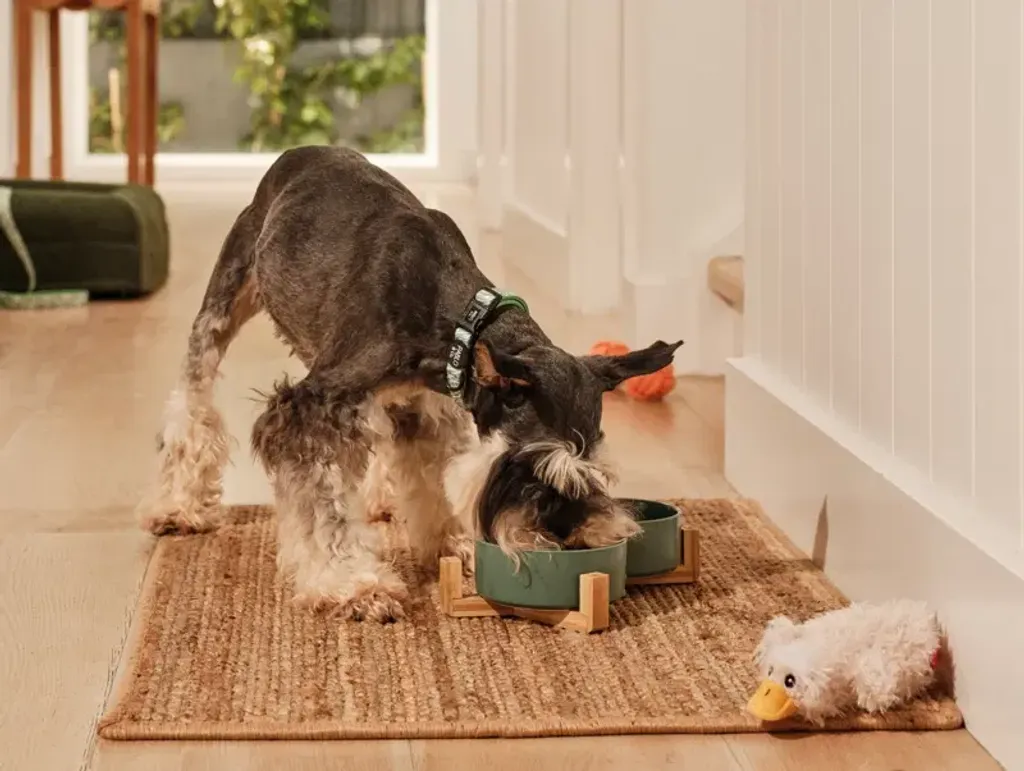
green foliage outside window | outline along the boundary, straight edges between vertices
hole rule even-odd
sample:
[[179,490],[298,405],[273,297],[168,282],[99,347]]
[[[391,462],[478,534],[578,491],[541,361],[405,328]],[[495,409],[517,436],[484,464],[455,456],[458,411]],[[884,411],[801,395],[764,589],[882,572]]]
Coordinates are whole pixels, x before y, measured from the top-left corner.
[[[412,86],[416,96],[414,105],[388,129],[349,138],[347,143],[365,152],[419,152],[423,147],[422,59],[426,40],[420,35],[402,37],[367,55],[356,55],[305,66],[293,66],[292,59],[301,40],[326,39],[330,36],[328,0],[214,0],[215,13],[211,25],[203,23],[207,0],[165,0],[162,21],[162,39],[196,37],[200,27],[211,26],[202,37],[214,36],[241,44],[242,61],[235,73],[235,81],[249,89],[251,110],[249,129],[239,142],[241,149],[258,152],[279,150],[306,144],[334,144],[341,143],[330,101],[338,99],[354,110],[368,97],[390,87],[403,84]],[[110,151],[110,105],[107,96],[94,95],[91,105],[91,145],[94,152]],[[118,14],[92,14],[91,40],[118,42],[123,63],[123,25]],[[159,121],[161,143],[179,135],[187,120],[178,103],[161,104]]]
[[[103,153],[122,152],[124,140],[120,137],[115,138],[109,95],[100,96],[96,89],[90,89],[90,106],[89,148],[91,153]],[[157,136],[158,144],[165,144],[180,134],[184,127],[184,107],[178,102],[162,102],[158,114]]]

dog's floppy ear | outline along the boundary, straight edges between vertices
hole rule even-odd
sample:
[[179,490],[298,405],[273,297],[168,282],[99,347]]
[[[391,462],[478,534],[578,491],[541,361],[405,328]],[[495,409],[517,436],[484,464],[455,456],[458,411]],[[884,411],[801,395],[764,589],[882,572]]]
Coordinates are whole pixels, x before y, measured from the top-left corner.
[[478,341],[474,348],[474,363],[473,374],[474,380],[480,387],[501,390],[506,390],[513,384],[524,387],[531,385],[529,372],[521,360],[514,356],[502,354],[483,341]]
[[646,348],[617,356],[593,355],[582,357],[582,361],[603,384],[606,390],[613,390],[626,379],[655,372],[667,366],[672,362],[675,351],[682,345],[683,341],[669,344],[659,340]]

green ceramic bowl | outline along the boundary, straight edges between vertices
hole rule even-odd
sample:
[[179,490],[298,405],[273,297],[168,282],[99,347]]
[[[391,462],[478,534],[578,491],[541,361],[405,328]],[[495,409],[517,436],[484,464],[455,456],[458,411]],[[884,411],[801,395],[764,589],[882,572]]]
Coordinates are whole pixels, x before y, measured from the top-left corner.
[[518,572],[511,559],[494,544],[477,539],[475,551],[475,576],[477,593],[485,598],[502,604],[534,608],[561,609],[576,609],[579,605],[579,578],[584,573],[601,572],[609,574],[609,601],[616,601],[625,595],[627,547],[625,541],[612,546],[586,550],[549,550],[527,551],[522,554]]
[[636,512],[638,522],[642,528],[642,532],[627,543],[627,576],[634,577],[654,575],[674,570],[680,563],[681,557],[680,526],[680,512],[678,508],[661,502],[635,499],[629,499],[621,501]]

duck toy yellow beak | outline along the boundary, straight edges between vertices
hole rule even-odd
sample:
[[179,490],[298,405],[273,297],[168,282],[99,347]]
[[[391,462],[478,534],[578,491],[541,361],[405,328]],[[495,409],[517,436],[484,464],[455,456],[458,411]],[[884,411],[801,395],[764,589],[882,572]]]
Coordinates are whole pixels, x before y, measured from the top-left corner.
[[768,722],[779,721],[794,715],[800,710],[782,685],[770,679],[765,679],[748,702],[747,710],[760,720]]

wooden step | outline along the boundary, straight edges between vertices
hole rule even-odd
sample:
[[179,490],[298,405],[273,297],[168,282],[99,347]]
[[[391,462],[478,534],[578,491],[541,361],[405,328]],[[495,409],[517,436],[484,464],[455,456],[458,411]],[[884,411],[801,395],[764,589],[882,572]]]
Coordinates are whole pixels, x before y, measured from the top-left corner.
[[742,256],[736,255],[727,255],[713,258],[709,261],[708,270],[708,287],[728,304],[739,312],[743,312],[744,293],[743,260]]

